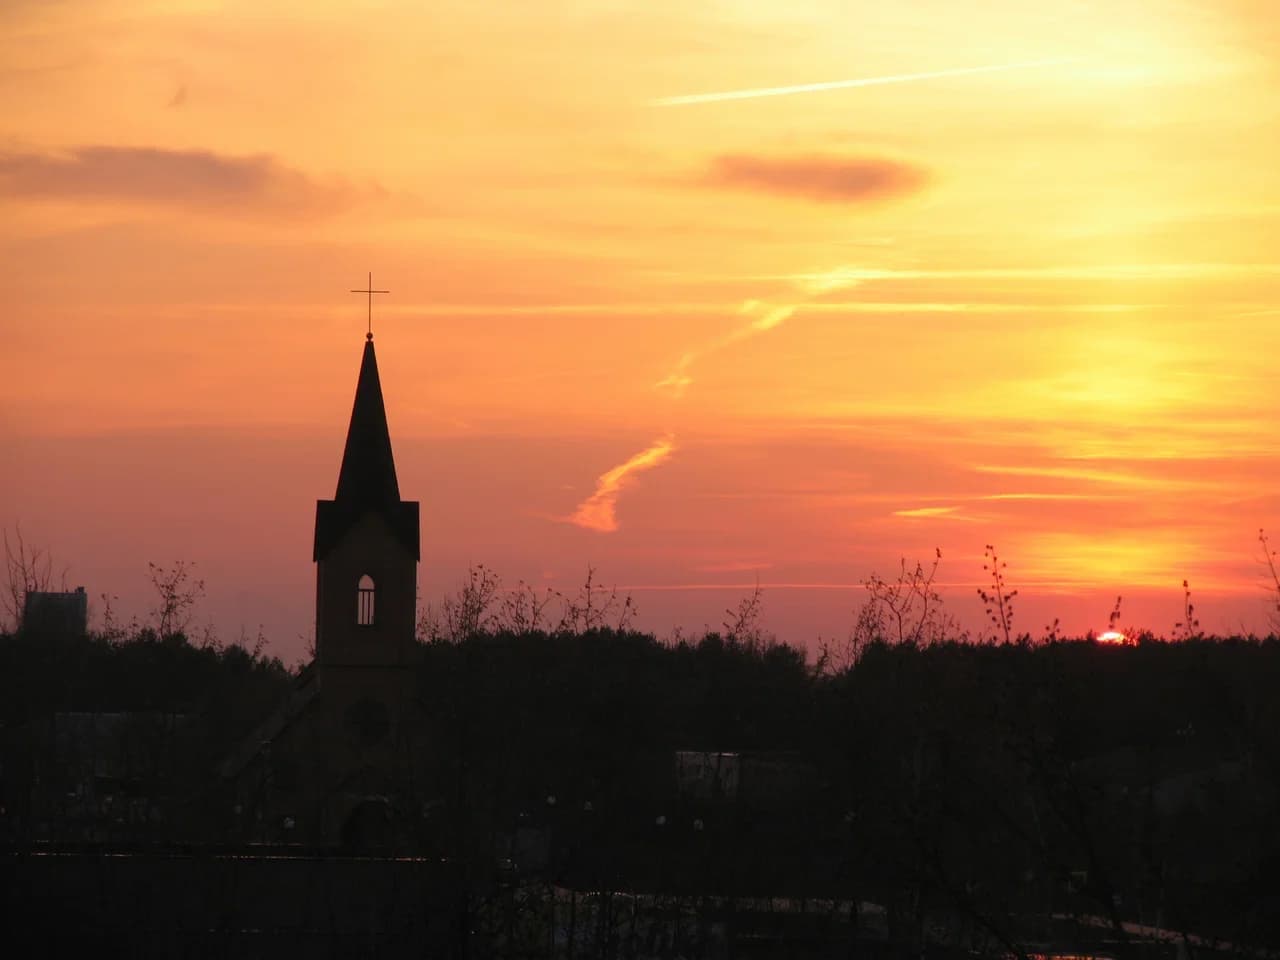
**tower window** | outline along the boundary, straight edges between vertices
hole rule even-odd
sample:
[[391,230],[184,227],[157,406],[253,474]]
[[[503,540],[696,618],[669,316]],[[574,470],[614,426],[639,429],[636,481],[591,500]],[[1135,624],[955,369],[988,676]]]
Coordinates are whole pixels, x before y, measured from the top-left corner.
[[370,626],[375,623],[375,587],[374,582],[370,576],[364,575],[359,579],[357,595],[357,625]]

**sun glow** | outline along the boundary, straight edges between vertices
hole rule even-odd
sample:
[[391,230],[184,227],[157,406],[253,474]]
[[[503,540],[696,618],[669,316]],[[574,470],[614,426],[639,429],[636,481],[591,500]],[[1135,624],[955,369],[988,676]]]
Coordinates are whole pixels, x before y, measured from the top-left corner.
[[1132,645],[1134,641],[1122,632],[1114,630],[1108,630],[1098,635],[1097,640],[1100,643],[1114,645]]

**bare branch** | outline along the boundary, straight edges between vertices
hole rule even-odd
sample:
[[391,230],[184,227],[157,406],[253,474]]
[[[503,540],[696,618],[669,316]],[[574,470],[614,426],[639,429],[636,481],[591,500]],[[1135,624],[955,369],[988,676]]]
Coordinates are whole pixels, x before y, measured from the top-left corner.
[[740,602],[736,611],[727,608],[725,612],[729,619],[722,624],[726,639],[752,650],[762,649],[772,645],[776,639],[765,634],[762,624],[762,608],[763,590],[757,579],[753,592]]
[[1013,601],[1018,594],[1017,590],[1008,591],[1004,573],[1008,563],[1001,562],[993,545],[987,544],[984,549],[984,562],[983,570],[989,572],[991,580],[990,589],[977,588],[977,592],[985,607],[985,612],[996,631],[991,639],[998,640],[1002,636],[1005,644],[1012,641]]
[[1271,595],[1269,599],[1271,627],[1273,631],[1280,632],[1280,573],[1277,569],[1277,553],[1270,548],[1269,539],[1264,529],[1260,529],[1258,538],[1261,545],[1270,581],[1267,592]]
[[501,590],[501,582],[498,575],[481,563],[469,567],[467,578],[454,594],[445,595],[438,608],[428,603],[418,618],[416,633],[420,642],[433,643],[443,642],[458,643],[472,636],[490,631],[500,623],[500,617],[493,609]]
[[165,638],[185,633],[193,619],[195,607],[205,594],[204,580],[193,577],[194,564],[179,560],[167,568],[153,562],[148,563],[151,581],[158,594],[158,604],[152,611],[158,636]]
[[[52,589],[54,581],[52,556],[47,549],[28,546],[19,525],[15,524],[12,540],[7,529],[3,533],[7,580],[1,601],[8,621],[15,632],[22,629],[27,593],[42,592]],[[61,573],[62,588],[66,590],[66,568]]]

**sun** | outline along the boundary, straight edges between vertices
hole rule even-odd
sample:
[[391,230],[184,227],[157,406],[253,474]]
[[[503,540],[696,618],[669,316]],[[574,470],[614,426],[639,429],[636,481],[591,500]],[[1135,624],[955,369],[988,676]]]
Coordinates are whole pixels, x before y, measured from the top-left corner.
[[1112,630],[1108,630],[1096,636],[1099,643],[1117,645],[1130,645],[1134,642],[1126,635],[1120,631]]

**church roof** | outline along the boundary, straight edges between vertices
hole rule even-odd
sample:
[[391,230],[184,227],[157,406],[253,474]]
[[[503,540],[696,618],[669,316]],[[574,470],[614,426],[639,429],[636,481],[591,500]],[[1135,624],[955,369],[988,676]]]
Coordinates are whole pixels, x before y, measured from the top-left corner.
[[373,343],[371,334],[365,344],[335,498],[338,503],[347,502],[364,506],[386,506],[400,503],[400,498],[391,443]]
[[365,344],[347,436],[334,500],[318,502],[314,559],[319,560],[333,547],[350,526],[367,513],[376,512],[384,518],[397,538],[418,558],[419,554],[419,503],[401,500],[373,342],[370,334]]

